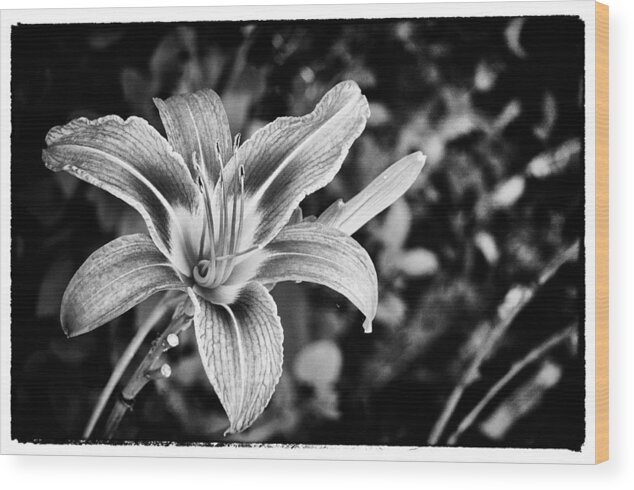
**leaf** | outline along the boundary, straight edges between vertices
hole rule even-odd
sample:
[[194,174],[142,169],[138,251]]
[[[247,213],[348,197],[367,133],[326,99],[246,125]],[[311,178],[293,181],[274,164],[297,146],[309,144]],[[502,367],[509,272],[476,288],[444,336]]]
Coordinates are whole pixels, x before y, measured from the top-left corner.
[[340,415],[338,407],[338,395],[334,386],[339,379],[343,362],[341,352],[337,344],[329,340],[319,340],[309,344],[302,349],[294,363],[294,374],[299,381],[313,388],[313,396],[311,402],[311,408],[317,415],[330,419],[337,419]]
[[194,325],[198,347],[205,371],[229,418],[230,426],[224,434],[240,432],[249,427],[267,406],[281,375],[283,358],[282,347],[283,334],[275,303],[270,295],[262,285],[250,282],[242,291],[236,302],[230,306],[222,305],[214,305],[191,293],[195,308]]
[[120,41],[125,34],[124,30],[120,28],[113,28],[111,26],[104,28],[95,28],[89,36],[88,39],[88,44],[94,51],[104,51],[110,48],[115,44]]
[[533,131],[536,137],[544,141],[548,139],[554,128],[558,115],[557,102],[552,92],[548,91],[544,94],[542,101],[542,112],[543,114],[541,122],[533,127]]
[[391,292],[385,292],[380,295],[376,318],[375,321],[391,328],[395,328],[404,323],[407,311],[407,307],[401,297]]
[[554,150],[542,153],[529,162],[527,167],[526,174],[531,177],[540,179],[561,174],[575,162],[578,162],[582,149],[580,140],[577,137],[564,142]]
[[120,215],[116,228],[116,235],[119,236],[129,235],[141,233],[148,234],[147,226],[141,216],[129,207],[126,207]]
[[54,317],[59,316],[60,306],[65,289],[73,274],[73,261],[68,257],[63,257],[53,262],[53,263],[46,272],[40,285],[35,316],[39,318],[50,317]]
[[80,181],[71,175],[64,173],[55,173],[55,179],[65,199],[71,198],[74,194],[80,182]]
[[33,179],[27,183],[24,190],[19,191],[15,189],[13,194],[17,202],[27,210],[35,219],[37,224],[47,229],[52,229],[59,228],[64,212],[64,196],[63,191],[54,179],[46,178],[41,179]]
[[517,175],[498,185],[491,197],[491,203],[497,208],[507,208],[513,206],[520,198],[523,194],[526,186],[526,181],[524,177],[520,175]]
[[332,385],[338,381],[340,375],[343,362],[341,351],[335,342],[328,340],[319,340],[306,345],[299,353],[293,365],[293,373],[298,380],[318,390],[324,389]]
[[476,72],[474,76],[474,85],[475,89],[481,92],[487,92],[491,90],[494,86],[497,79],[497,73],[491,65],[487,62],[481,61],[476,68]]
[[130,67],[125,67],[121,70],[120,77],[120,83],[124,99],[130,108],[131,113],[144,118],[153,124],[157,125],[160,121],[152,102],[152,98],[158,91],[158,83],[153,80],[152,77],[146,77],[139,69]]
[[[125,208],[130,208],[125,203],[97,187],[91,186],[86,191],[85,196],[86,200],[94,206],[96,216],[99,227],[106,233],[114,233],[116,229]],[[76,180],[71,174],[63,174],[68,175]]]
[[474,238],[474,242],[476,246],[482,253],[484,257],[490,265],[495,265],[498,261],[500,256],[500,252],[493,236],[489,232],[481,231],[476,234]]
[[356,145],[355,160],[349,163],[355,165],[352,169],[352,178],[348,184],[352,191],[360,190],[364,188],[380,175],[393,161],[394,152],[392,148],[384,144],[372,133],[366,132],[357,140]]
[[484,435],[494,440],[502,440],[507,433],[518,421],[536,408],[541,403],[546,392],[558,383],[562,375],[562,370],[560,366],[550,361],[544,361],[540,367],[539,371],[509,396],[502,403],[487,420],[480,424],[480,429]]
[[234,134],[244,130],[249,119],[250,111],[254,103],[256,103],[264,93],[266,86],[266,77],[268,70],[263,67],[256,67],[252,65],[246,65],[237,77],[234,83],[229,83],[222,95],[222,100],[227,112],[229,126]]
[[501,132],[508,126],[516,119],[520,116],[522,109],[521,102],[517,99],[513,99],[506,105],[502,111],[496,118],[492,123],[492,130],[494,131]]
[[395,266],[397,271],[408,277],[417,278],[434,275],[439,270],[439,263],[435,254],[427,249],[421,248],[415,248],[403,252],[396,260]]
[[327,419],[334,420],[339,419],[341,415],[339,409],[339,397],[337,391],[331,386],[320,388],[315,391],[311,404],[312,411],[316,413],[316,415]]
[[522,30],[526,21],[526,17],[519,17],[510,21],[505,31],[505,35],[507,46],[511,52],[521,59],[526,58],[527,54],[521,44],[521,38]]
[[304,345],[308,342],[311,333],[310,324],[314,316],[310,304],[311,297],[307,285],[283,282],[278,284],[270,292],[277,306],[278,314],[281,320],[282,325],[288,325],[293,327],[286,329],[284,340],[285,362],[292,361]]
[[373,127],[386,126],[392,119],[392,115],[389,110],[384,104],[376,102],[372,102],[369,104],[370,110],[370,117],[368,120],[368,126]]

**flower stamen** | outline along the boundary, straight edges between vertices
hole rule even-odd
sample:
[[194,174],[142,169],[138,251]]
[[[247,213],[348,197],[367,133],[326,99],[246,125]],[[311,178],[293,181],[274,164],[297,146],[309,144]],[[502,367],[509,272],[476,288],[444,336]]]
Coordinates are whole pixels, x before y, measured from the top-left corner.
[[202,193],[205,206],[206,224],[202,229],[199,244],[198,257],[201,258],[205,252],[206,237],[209,236],[209,251],[210,255],[209,260],[201,260],[194,269],[194,275],[197,281],[206,284],[211,284],[212,280],[215,275],[216,266],[215,261],[215,230],[212,210],[211,209],[211,190],[209,186],[209,181],[204,162],[200,160],[203,156],[199,156],[197,152],[193,152],[192,159],[197,174],[196,179]]
[[237,257],[245,255],[254,251],[262,249],[262,245],[255,245],[245,250],[235,253],[223,256],[216,257],[216,261],[223,261],[236,258]]
[[[218,255],[223,256],[229,252],[228,247],[227,228],[229,227],[228,207],[224,173],[225,168],[218,141],[215,146],[216,153],[220,166],[219,180],[221,196],[220,225],[218,244]],[[213,287],[218,286],[221,282],[224,275],[226,264],[224,262],[218,266],[217,271],[216,278],[213,283]]]
[[[242,251],[238,251],[241,244],[245,211],[245,167],[236,160],[233,178],[233,192],[228,192],[225,170],[225,163],[222,158],[220,143],[216,143],[215,148],[216,156],[220,166],[218,181],[220,196],[220,208],[217,214],[219,221],[217,233],[215,228],[211,206],[211,193],[204,163],[200,161],[200,156],[194,151],[193,158],[194,166],[197,173],[196,179],[201,191],[205,205],[206,225],[203,229],[200,238],[198,254],[199,260],[193,271],[194,278],[199,285],[209,288],[215,288],[227,281],[234,267],[236,259],[261,248],[260,246],[254,246]],[[236,159],[242,135],[238,134],[234,137],[233,148],[233,154]],[[207,252],[207,237],[209,241],[209,251]]]
[[[236,251],[239,245],[239,230],[241,230],[244,210],[241,192],[243,188],[242,176],[244,169],[242,165],[238,165],[238,160],[237,149],[239,148],[241,137],[239,132],[234,139],[233,152],[235,161],[234,165],[236,169],[234,176],[234,184],[231,229],[228,235],[228,242],[229,244],[226,257],[231,259],[225,266],[220,282],[226,281],[230,274],[233,268],[234,261],[233,259],[237,256]],[[240,218],[238,215],[238,207],[239,195],[241,200],[240,213]]]

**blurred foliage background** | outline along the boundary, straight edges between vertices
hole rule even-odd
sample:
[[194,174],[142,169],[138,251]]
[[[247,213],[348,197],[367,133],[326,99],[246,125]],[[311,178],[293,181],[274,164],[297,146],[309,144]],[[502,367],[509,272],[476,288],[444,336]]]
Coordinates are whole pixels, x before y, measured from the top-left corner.
[[426,168],[406,196],[354,235],[373,257],[379,277],[379,306],[373,334],[363,335],[359,312],[332,291],[309,284],[279,284],[274,290],[285,332],[284,374],[268,409],[248,432],[223,439],[227,421],[203,371],[191,331],[169,355],[173,376],[146,388],[120,428],[118,438],[138,440],[408,445],[455,444],[470,446],[555,447],[579,449],[584,439],[584,415],[583,262],[570,247],[583,240],[584,24],[576,17],[535,17],[249,23],[21,25],[12,28],[12,436],[21,440],[60,441],[78,439],[110,371],[135,330],[161,298],[153,298],[108,325],[82,337],[66,340],[59,325],[59,304],[67,282],[89,254],[116,236],[144,230],[142,219],[120,201],[69,176],[46,171],[40,156],[47,130],[81,115],[92,118],[108,114],[140,115],[163,131],[151,99],[211,87],[222,96],[233,132],[242,132],[243,140],[275,117],[308,113],[323,94],[340,80],[355,79],[369,99],[372,116],[335,181],[303,202],[304,215],[317,214],[336,198],[348,199],[397,159],[418,149],[428,156]]

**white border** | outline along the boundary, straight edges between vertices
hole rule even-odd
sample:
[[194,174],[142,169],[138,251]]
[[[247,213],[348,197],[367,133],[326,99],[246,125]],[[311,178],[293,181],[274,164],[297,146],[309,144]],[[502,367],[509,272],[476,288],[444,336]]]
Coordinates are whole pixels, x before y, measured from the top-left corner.
[[[0,117],[0,269],[0,340],[1,344],[0,397],[0,454],[47,454],[70,455],[183,457],[248,458],[415,461],[489,462],[528,463],[574,463],[589,464],[595,461],[595,179],[595,6],[593,0],[554,2],[379,4],[353,5],[264,6],[106,9],[51,9],[2,11],[0,21],[1,96]],[[579,15],[585,24],[585,68],[586,116],[585,139],[586,237],[586,439],[581,451],[530,449],[450,448],[366,446],[298,446],[265,445],[254,447],[165,446],[57,445],[18,443],[10,438],[10,242],[10,75],[10,26],[16,23],[63,23],[100,22],[241,20],[423,17],[553,15]]]

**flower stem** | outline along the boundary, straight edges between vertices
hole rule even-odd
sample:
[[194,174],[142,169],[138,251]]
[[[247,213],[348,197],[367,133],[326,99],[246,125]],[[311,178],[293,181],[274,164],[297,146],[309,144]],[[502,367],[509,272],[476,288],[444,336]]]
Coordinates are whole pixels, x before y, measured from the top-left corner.
[[106,384],[101,392],[97,403],[86,426],[82,435],[83,439],[89,439],[114,389],[145,338],[155,325],[160,322],[168,311],[170,306],[168,302],[161,302],[159,305],[139,328],[121,356],[114,368]]
[[104,437],[110,440],[114,435],[119,425],[127,411],[132,409],[133,404],[138,394],[151,379],[170,376],[169,365],[159,366],[160,356],[175,345],[172,339],[191,325],[192,318],[182,309],[177,308],[170,323],[160,337],[153,342],[151,347],[124,388],[115,402],[105,426]]
[[497,318],[490,330],[488,335],[482,346],[478,351],[469,366],[452,392],[433,428],[428,439],[428,444],[433,446],[437,444],[466,389],[479,378],[480,367],[490,356],[500,340],[505,334],[515,318],[530,301],[541,287],[566,263],[577,258],[579,253],[579,241],[572,245],[554,258],[545,268],[536,281],[531,287],[517,286],[510,289],[503,303],[499,308]]
[[455,445],[460,437],[475,421],[482,411],[516,375],[529,365],[537,361],[549,352],[549,351],[568,339],[573,338],[577,331],[577,325],[575,324],[557,333],[535,348],[519,361],[512,365],[508,372],[496,383],[491,388],[475,407],[466,416],[455,431],[448,439],[448,445]]

